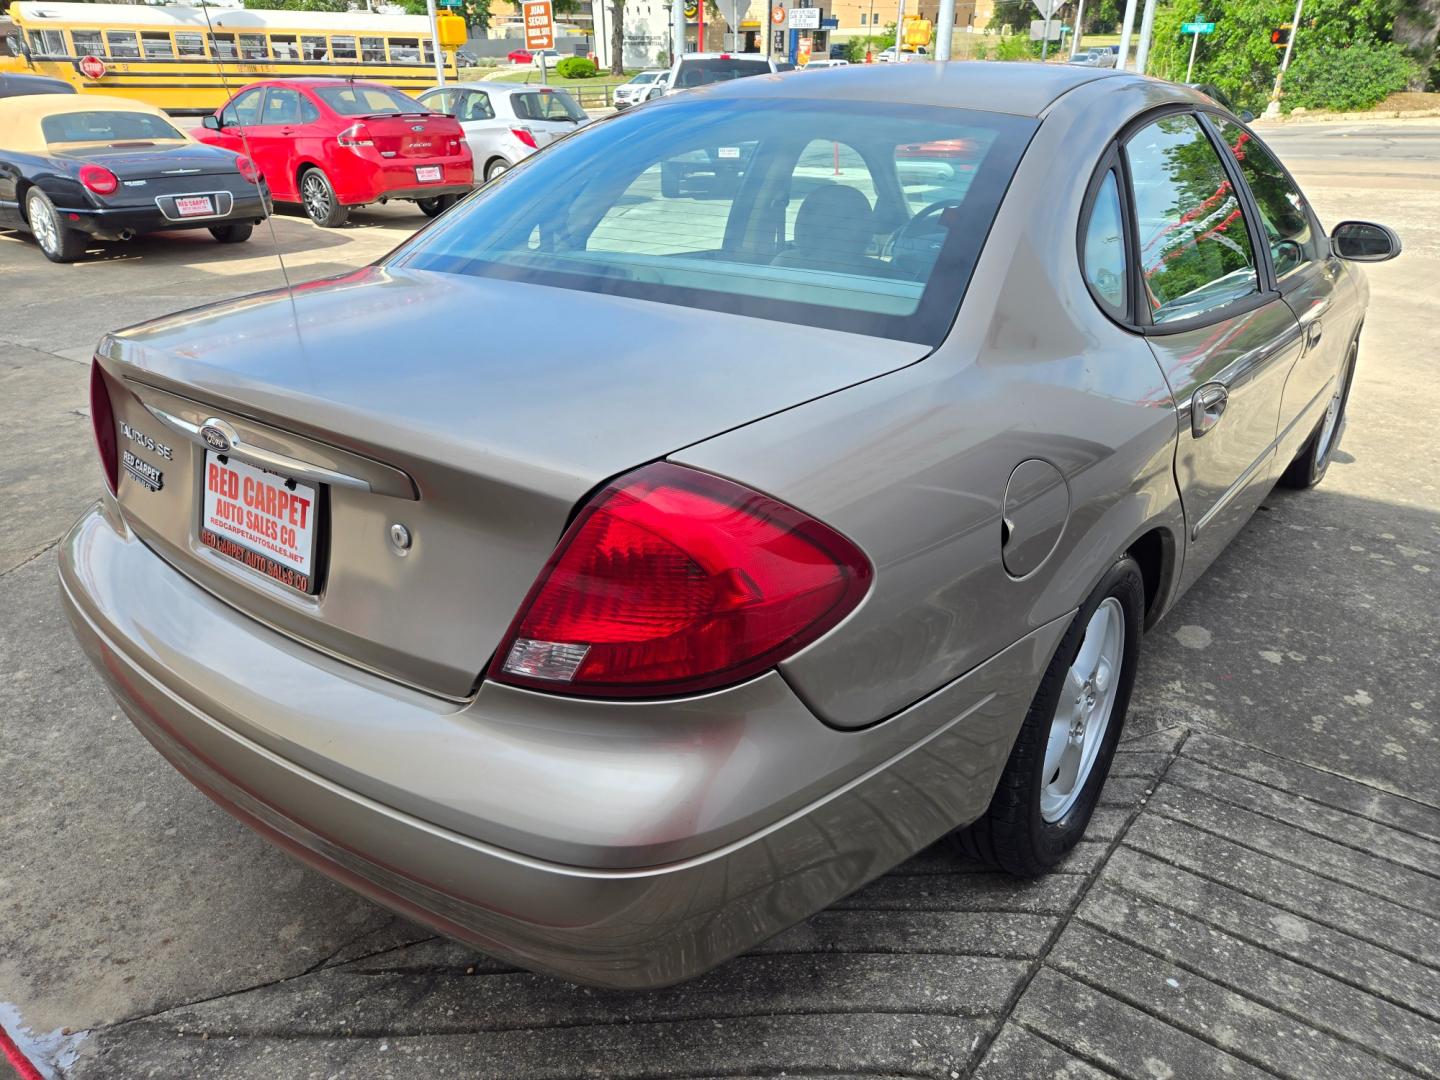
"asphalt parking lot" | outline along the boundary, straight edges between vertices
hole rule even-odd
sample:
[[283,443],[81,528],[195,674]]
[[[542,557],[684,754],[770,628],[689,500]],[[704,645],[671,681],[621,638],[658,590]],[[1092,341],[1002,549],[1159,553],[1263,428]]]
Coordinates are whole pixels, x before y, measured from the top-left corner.
[[72,639],[56,598],[54,545],[102,483],[90,436],[86,390],[90,352],[102,332],[185,306],[282,284],[275,241],[293,283],[371,262],[425,220],[409,203],[356,214],[346,229],[322,231],[287,213],[244,245],[220,247],[205,234],[145,238],[74,266],[50,265],[29,240],[0,232],[0,927],[0,1023],[45,1072],[58,1077],[467,1077],[892,1076],[948,1078],[1440,1077],[1440,483],[1435,473],[1440,387],[1432,343],[1440,323],[1440,123],[1403,121],[1377,125],[1299,124],[1267,131],[1328,224],[1350,216],[1390,223],[1404,238],[1405,256],[1369,270],[1372,298],[1344,445],[1323,485],[1309,493],[1278,492],[1146,644],[1125,740],[1089,836],[1057,874],[1029,883],[982,872],[943,845],[922,854],[842,903],[697,981],[660,992],[622,993],[583,989],[505,967],[403,922],[293,862],[209,804],[125,722]]

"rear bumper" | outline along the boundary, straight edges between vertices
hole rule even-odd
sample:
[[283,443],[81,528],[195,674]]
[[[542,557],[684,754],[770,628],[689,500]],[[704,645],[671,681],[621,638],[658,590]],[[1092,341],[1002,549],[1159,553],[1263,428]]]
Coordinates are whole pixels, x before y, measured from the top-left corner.
[[[474,164],[469,156],[445,158],[382,158],[368,150],[354,152],[333,171],[326,169],[341,204],[348,206],[366,205],[382,199],[413,199],[468,192],[474,185]],[[420,182],[417,178],[417,168],[441,168],[440,181]]]
[[[311,651],[228,608],[172,569],[127,530],[109,501],[81,519],[61,545],[60,575],[64,604],[77,637],[132,722],[175,767],[221,807],[303,861],[412,920],[522,966],[593,984],[637,988],[669,984],[698,974],[826,906],[984,810],[1038,677],[1063,629],[1063,620],[1042,629],[895,719],[868,732],[835,732],[809,717],[796,742],[793,699],[774,673],[735,689],[732,704],[666,703],[641,717],[654,768],[628,766],[613,780],[605,761],[625,754],[605,730],[572,740],[555,720],[536,726],[523,750],[514,729],[526,727],[527,698],[552,707],[546,695],[486,696],[455,710],[443,741],[424,726],[441,705]],[[524,840],[513,821],[504,847],[491,834],[503,824],[414,812],[399,790],[382,799],[373,782],[384,766],[377,755],[408,758],[411,783],[418,789],[444,788],[447,766],[484,745],[491,760],[473,759],[473,789],[500,788],[545,751],[540,767],[570,793],[529,806]],[[308,703],[329,703],[362,746],[368,730],[399,722],[416,725],[378,745],[368,778],[351,762],[313,759],[293,682],[303,675]],[[573,843],[636,798],[636,788],[652,792],[649,818],[631,815],[618,829],[640,852],[649,838],[671,836],[670,850],[684,850],[685,828],[704,850],[645,865],[615,866],[609,849]],[[721,779],[732,766],[763,792],[770,764],[794,777],[793,798],[767,797],[750,817],[736,817],[727,843],[707,823],[707,807],[728,797]],[[850,778],[816,794],[803,784],[811,765],[846,748],[868,748],[876,760],[851,762]],[[727,710],[767,698],[771,712],[739,739]],[[588,858],[562,861],[519,850],[541,846],[548,836],[556,850],[591,851]],[[676,783],[659,784],[661,766],[674,761]],[[497,751],[496,731],[511,737],[509,758]],[[688,712],[707,711],[698,736]],[[522,801],[517,785],[496,806]]]
[[140,206],[97,209],[91,207],[70,209],[58,207],[57,212],[65,226],[100,239],[114,240],[127,233],[142,234],[163,231],[221,227],[235,223],[261,221],[269,215],[269,207],[258,191],[249,198],[234,196],[230,211],[222,215],[175,219],[167,217],[154,202]]

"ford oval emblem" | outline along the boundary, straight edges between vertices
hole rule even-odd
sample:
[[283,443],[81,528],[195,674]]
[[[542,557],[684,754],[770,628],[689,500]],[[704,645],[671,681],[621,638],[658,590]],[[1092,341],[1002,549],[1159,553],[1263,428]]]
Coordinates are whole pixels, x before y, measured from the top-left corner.
[[230,437],[216,425],[208,424],[199,429],[201,436],[210,448],[221,453],[229,451],[232,445]]

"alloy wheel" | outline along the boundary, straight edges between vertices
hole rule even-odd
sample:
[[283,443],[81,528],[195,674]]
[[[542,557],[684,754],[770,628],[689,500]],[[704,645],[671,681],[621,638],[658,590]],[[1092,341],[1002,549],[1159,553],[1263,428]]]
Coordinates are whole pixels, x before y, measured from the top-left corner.
[[59,248],[59,226],[51,209],[43,200],[38,198],[29,200],[28,208],[31,230],[41,248],[49,254],[55,254]]
[[1092,614],[1075,660],[1067,671],[1051,726],[1044,761],[1044,782],[1039,799],[1043,820],[1053,823],[1061,820],[1076,802],[1090,775],[1110,721],[1124,657],[1125,615],[1119,600],[1108,596]]
[[322,220],[329,216],[331,209],[331,199],[326,185],[321,177],[312,171],[306,175],[303,185],[303,194],[305,206],[308,214],[317,221]]

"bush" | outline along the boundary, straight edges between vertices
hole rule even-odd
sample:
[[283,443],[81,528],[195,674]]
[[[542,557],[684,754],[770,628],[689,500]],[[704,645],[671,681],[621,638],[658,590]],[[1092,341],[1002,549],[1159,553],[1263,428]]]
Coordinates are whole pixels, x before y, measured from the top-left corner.
[[1297,107],[1343,111],[1363,110],[1374,107],[1390,93],[1405,89],[1415,70],[1415,65],[1398,44],[1362,40],[1344,48],[1304,50],[1298,47],[1284,80],[1282,106],[1287,112]]
[[1025,60],[1033,59],[1036,55],[1028,38],[1019,33],[1015,33],[1000,37],[995,50],[995,58],[1002,61]]
[[567,57],[557,62],[554,70],[558,77],[569,79],[585,79],[595,77],[598,73],[595,63],[586,57]]

